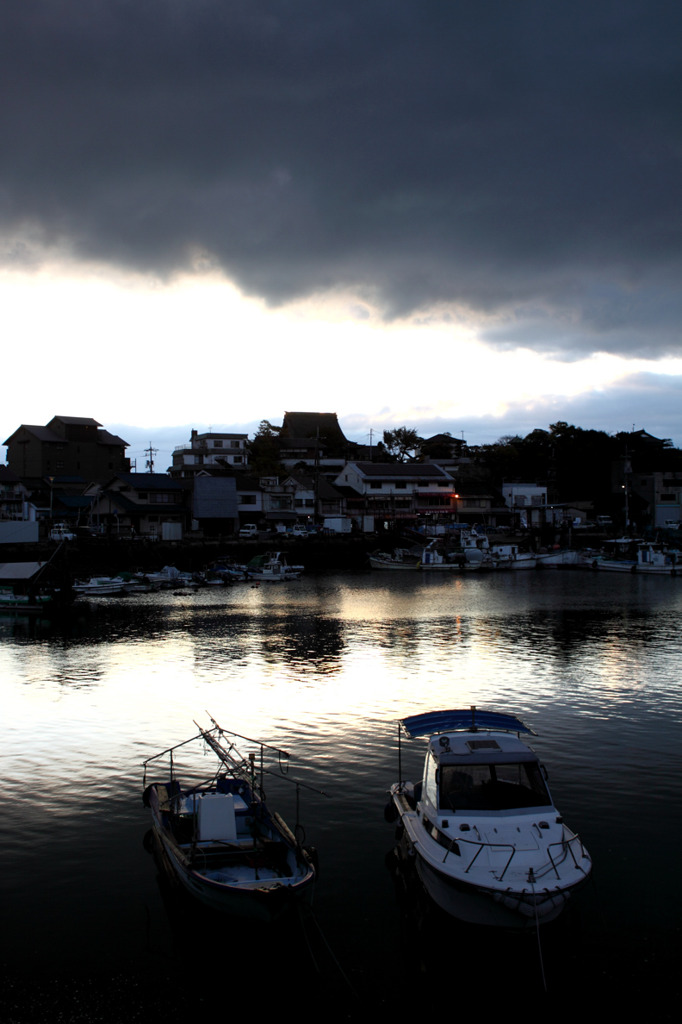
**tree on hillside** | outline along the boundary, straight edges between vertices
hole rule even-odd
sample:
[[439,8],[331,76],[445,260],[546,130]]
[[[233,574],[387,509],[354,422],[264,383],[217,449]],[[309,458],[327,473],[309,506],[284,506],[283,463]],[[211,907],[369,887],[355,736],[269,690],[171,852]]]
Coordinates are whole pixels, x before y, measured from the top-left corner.
[[249,468],[256,476],[271,475],[281,475],[283,468],[280,462],[279,428],[274,426],[267,420],[262,420],[253,441],[249,442]]
[[423,440],[413,428],[400,427],[393,430],[383,431],[383,442],[390,456],[401,462],[413,461],[418,457]]

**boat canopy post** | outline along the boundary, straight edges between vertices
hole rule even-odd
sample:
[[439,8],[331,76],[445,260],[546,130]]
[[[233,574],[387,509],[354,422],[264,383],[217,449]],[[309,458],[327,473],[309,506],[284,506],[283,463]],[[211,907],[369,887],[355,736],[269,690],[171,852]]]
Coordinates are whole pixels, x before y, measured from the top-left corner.
[[402,785],[403,780],[402,775],[402,756],[401,743],[402,723],[398,721],[398,767],[399,785]]

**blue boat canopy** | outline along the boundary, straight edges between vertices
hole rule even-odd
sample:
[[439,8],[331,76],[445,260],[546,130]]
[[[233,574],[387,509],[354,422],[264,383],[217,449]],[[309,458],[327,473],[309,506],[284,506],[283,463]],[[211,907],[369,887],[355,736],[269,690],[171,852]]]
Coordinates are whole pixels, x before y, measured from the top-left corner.
[[416,715],[403,719],[401,723],[407,735],[412,738],[455,730],[472,730],[489,729],[513,732],[520,732],[536,735],[533,730],[527,727],[515,715],[482,710],[472,707],[464,709],[456,709],[436,711]]

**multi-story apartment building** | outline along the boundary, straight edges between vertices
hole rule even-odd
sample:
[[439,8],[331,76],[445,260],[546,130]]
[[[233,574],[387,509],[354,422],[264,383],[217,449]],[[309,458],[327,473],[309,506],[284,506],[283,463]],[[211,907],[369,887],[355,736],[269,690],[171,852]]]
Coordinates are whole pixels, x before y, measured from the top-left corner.
[[228,468],[244,469],[248,466],[247,434],[227,433],[199,433],[195,430],[191,430],[190,442],[176,447],[173,453],[173,463],[169,470],[170,475],[175,478],[190,478],[207,470],[218,470]]
[[43,480],[47,478],[76,478],[86,482],[103,482],[116,473],[130,471],[130,463],[125,454],[127,442],[103,428],[92,418],[56,416],[45,426],[22,424],[4,443],[7,447],[7,462],[11,471],[23,480]]
[[373,514],[378,517],[390,520],[412,518],[422,515],[450,515],[456,511],[457,497],[454,478],[446,471],[434,463],[384,463],[348,462],[333,484],[346,495],[348,514]]

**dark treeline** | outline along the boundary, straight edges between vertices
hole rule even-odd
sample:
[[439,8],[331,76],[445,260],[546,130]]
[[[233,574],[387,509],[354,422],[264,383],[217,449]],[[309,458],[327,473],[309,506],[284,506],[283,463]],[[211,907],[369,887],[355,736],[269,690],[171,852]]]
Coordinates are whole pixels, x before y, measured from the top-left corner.
[[448,434],[441,434],[429,439],[420,438],[415,430],[404,427],[384,433],[383,451],[386,459],[400,461],[438,460],[457,455],[456,477],[465,489],[476,485],[500,488],[503,482],[523,481],[546,485],[549,503],[567,503],[578,500],[589,500],[604,511],[622,503],[622,491],[625,485],[637,492],[637,475],[659,473],[678,473],[682,471],[682,451],[674,447],[669,439],[659,439],[642,430],[612,434],[600,430],[586,429],[559,421],[544,429],[536,428],[525,436],[511,435],[500,437],[494,444],[470,446]]

